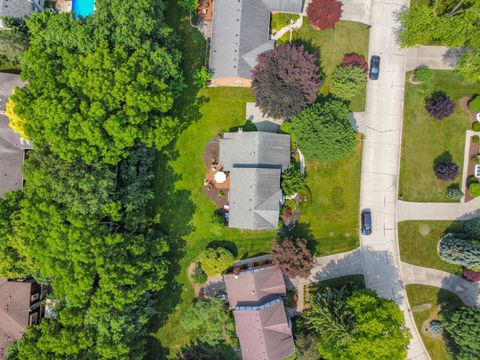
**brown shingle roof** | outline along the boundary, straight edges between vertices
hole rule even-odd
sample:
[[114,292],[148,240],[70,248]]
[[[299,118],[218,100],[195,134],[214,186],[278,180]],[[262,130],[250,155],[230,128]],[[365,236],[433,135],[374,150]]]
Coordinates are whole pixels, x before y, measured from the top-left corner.
[[275,266],[271,266],[262,268],[252,269],[240,272],[238,275],[232,274],[226,274],[224,277],[226,285],[230,306],[233,310],[237,305],[258,305],[270,300],[286,294],[286,288],[283,276],[279,268]]
[[9,281],[3,278],[0,281],[0,359],[3,358],[4,350],[14,341],[22,337],[25,329],[29,324],[29,319],[30,315],[29,310],[31,302],[32,282]]
[[283,304],[280,298],[278,298],[266,304],[259,310],[255,307],[238,307],[234,312],[236,327],[236,331],[239,338],[242,356],[242,360],[280,360],[285,358],[294,353],[294,344],[291,329],[288,322]]

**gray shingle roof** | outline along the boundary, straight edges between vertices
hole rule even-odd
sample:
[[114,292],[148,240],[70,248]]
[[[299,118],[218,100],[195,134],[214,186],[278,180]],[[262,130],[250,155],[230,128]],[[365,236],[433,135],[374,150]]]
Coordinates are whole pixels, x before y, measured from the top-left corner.
[[44,4],[45,0],[0,0],[0,17],[9,16],[19,18],[30,17],[33,11],[39,11],[43,9]]
[[274,41],[270,40],[270,12],[302,13],[303,7],[303,0],[214,0],[211,47],[210,52],[210,68],[213,73],[213,78],[237,77],[249,79],[251,70],[256,64],[257,55],[274,47]]
[[282,199],[282,193],[280,187],[281,169],[259,168],[240,168],[234,167],[230,173],[231,179],[229,195],[229,203],[230,209],[229,226],[242,229],[276,229],[278,225],[278,221]]
[[230,171],[234,167],[266,167],[281,168],[283,172],[288,168],[290,161],[290,136],[288,135],[263,132],[237,132],[235,133],[224,133],[223,139],[220,139],[219,161],[223,166],[225,171]]

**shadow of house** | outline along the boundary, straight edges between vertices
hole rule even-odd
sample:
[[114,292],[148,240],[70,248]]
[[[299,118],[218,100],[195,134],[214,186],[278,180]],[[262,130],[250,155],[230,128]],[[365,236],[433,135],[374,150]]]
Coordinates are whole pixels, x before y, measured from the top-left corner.
[[227,86],[251,86],[250,74],[257,62],[257,55],[274,48],[274,41],[270,39],[270,12],[303,13],[303,0],[214,0],[212,31],[210,54],[210,69],[212,73],[212,85]]

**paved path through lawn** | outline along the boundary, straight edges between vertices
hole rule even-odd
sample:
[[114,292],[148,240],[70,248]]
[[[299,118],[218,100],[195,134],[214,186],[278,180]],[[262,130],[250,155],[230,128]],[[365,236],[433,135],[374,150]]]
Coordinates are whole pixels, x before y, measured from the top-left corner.
[[413,220],[467,220],[480,216],[480,197],[464,203],[437,203],[415,202],[398,201],[398,210],[397,217],[398,221]]
[[411,330],[412,336],[408,350],[408,359],[426,360],[430,359],[415,325],[402,279],[397,234],[397,204],[402,122],[405,74],[405,51],[398,46],[395,37],[395,32],[399,25],[397,21],[399,12],[410,4],[408,0],[371,0],[369,55],[379,55],[381,59],[379,80],[367,82],[366,127],[363,151],[360,203],[362,209],[372,209],[373,233],[369,236],[360,236],[363,268],[367,287],[374,289],[380,296],[395,300],[403,312],[407,327]]
[[466,305],[473,306],[480,306],[480,284],[467,281],[461,277],[442,271],[434,269],[417,266],[401,262],[404,284],[416,284],[427,285],[445,289],[458,295]]

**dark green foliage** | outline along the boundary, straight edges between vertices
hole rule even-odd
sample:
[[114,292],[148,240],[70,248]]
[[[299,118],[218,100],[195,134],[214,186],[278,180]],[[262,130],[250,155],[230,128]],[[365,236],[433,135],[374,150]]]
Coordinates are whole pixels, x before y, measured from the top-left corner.
[[304,181],[304,177],[298,168],[292,165],[287,171],[282,174],[281,183],[281,187],[284,195],[289,196],[300,193],[304,190],[305,186]]
[[235,328],[233,320],[230,315],[227,307],[221,299],[215,298],[207,300],[201,300],[194,303],[185,314],[181,321],[182,330],[191,334],[192,339],[211,345],[215,345],[224,342],[227,337],[233,337],[235,332]]
[[193,84],[199,87],[205,87],[211,79],[211,75],[206,68],[204,66],[199,69],[196,70],[193,75]]
[[415,80],[422,82],[425,81],[430,80],[432,76],[432,70],[426,66],[424,65],[417,67],[414,72]]
[[471,142],[478,143],[476,144],[480,143],[480,136],[478,135],[474,135],[471,140],[473,141]]
[[443,318],[443,327],[447,337],[447,349],[452,359],[459,360],[468,360],[480,358],[480,342],[477,340],[480,339],[480,309],[464,306],[461,307],[442,312]]
[[315,101],[321,82],[315,56],[306,51],[302,46],[280,45],[273,49],[263,53],[258,56],[258,63],[252,72],[252,91],[256,98],[256,103],[263,112],[274,118],[279,118],[288,119],[299,113],[309,104]]
[[317,344],[316,344],[314,335],[310,334],[311,333],[300,332],[297,336],[295,340],[295,344],[296,348],[295,353],[295,360],[319,360],[320,356],[317,349]]
[[338,65],[332,76],[332,81],[330,89],[331,93],[336,96],[347,100],[351,100],[355,96],[365,87],[366,81],[366,77],[364,72],[361,67],[355,66],[350,66]]
[[471,111],[476,112],[480,112],[480,96],[476,95],[473,99],[469,101],[468,105]]
[[406,347],[409,342],[409,333],[405,327],[402,313],[394,301],[377,297],[372,290],[359,290],[352,293],[346,288],[335,290],[327,288],[311,301],[311,308],[306,310],[302,316],[306,328],[318,336],[317,344],[320,357],[328,359],[350,359],[369,360],[382,359],[399,360],[406,358]]
[[29,37],[28,31],[23,20],[11,17],[6,17],[1,19],[5,28],[0,30],[0,62],[17,67],[20,65],[22,55],[28,49]]
[[307,158],[326,161],[333,161],[345,158],[353,152],[357,143],[356,134],[351,125],[349,119],[349,108],[341,101],[332,99],[328,99],[320,103],[314,104],[293,119],[293,129],[298,145]]
[[452,264],[462,265],[467,268],[474,269],[480,268],[480,248],[470,241],[454,237],[454,234],[447,234],[440,240],[439,247],[439,254],[442,259]]
[[473,123],[472,126],[472,130],[475,131],[479,132],[480,130],[480,122],[477,122],[477,121]]
[[207,275],[206,275],[201,266],[200,262],[197,262],[195,266],[194,272],[192,275],[192,280],[199,285],[201,285],[205,284],[208,279]]
[[467,235],[470,239],[479,240],[480,240],[480,218],[476,218],[469,220],[465,221],[464,228]]

